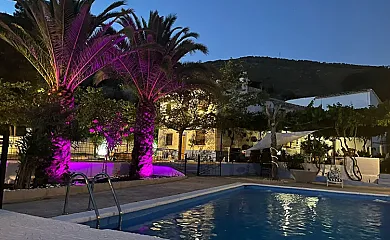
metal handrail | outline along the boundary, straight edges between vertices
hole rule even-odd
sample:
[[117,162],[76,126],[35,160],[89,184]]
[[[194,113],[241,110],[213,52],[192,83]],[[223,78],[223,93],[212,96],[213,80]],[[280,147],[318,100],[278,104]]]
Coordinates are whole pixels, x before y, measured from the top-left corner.
[[[278,162],[278,157],[276,156],[271,156],[271,158],[275,158]],[[276,161],[271,160],[271,163],[276,163],[274,164],[278,165]]]
[[[114,200],[118,210],[119,216],[118,230],[121,230],[122,222],[122,217],[123,213],[120,206],[117,196],[112,184],[110,176],[106,173],[102,172],[103,173],[97,173],[99,174],[95,175],[92,181],[91,188],[93,192],[94,190],[94,186],[97,179],[102,176],[102,177],[107,178]],[[92,210],[91,205],[90,206],[92,199],[91,197],[88,206],[89,209]]]
[[270,147],[271,152],[273,149],[275,152],[279,152],[278,151],[276,148],[272,147]]
[[96,218],[96,228],[99,229],[100,227],[100,215],[97,207],[96,202],[94,198],[92,189],[88,180],[88,178],[85,174],[81,173],[73,173],[75,174],[71,175],[69,182],[67,186],[65,200],[63,211],[63,213],[61,214],[65,215],[69,213],[66,211],[68,204],[69,195],[70,187],[75,177],[80,176],[84,179],[86,185],[89,193],[90,198],[89,199],[92,203],[95,212]]

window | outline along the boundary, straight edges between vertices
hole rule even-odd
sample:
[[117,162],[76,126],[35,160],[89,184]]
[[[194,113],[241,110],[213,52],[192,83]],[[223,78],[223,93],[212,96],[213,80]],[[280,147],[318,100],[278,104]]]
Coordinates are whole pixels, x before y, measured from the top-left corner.
[[195,140],[195,145],[205,145],[206,134],[204,130],[198,130],[196,131]]
[[171,134],[167,134],[165,140],[166,145],[172,145],[173,136],[172,132]]

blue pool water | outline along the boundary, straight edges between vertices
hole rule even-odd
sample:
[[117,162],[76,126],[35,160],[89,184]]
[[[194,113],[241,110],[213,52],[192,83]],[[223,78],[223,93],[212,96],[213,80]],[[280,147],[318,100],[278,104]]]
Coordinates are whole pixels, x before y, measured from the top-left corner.
[[[124,217],[123,227],[124,231],[156,236],[169,239],[270,239],[274,240],[283,239],[311,239],[320,240],[325,239],[350,240],[367,239],[371,240],[378,239],[390,239],[390,202],[385,198],[366,197],[342,194],[270,188],[247,187],[195,200],[184,202],[180,205],[174,205],[130,215]],[[112,218],[111,224],[117,219]]]

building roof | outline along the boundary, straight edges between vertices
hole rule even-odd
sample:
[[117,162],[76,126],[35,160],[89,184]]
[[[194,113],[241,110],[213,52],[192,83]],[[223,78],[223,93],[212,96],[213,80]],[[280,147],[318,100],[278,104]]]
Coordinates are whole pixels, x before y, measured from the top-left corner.
[[[293,99],[286,101],[289,103],[295,104],[303,106],[308,106],[312,102],[314,102],[314,106],[322,105],[325,109],[327,106],[339,103],[343,105],[349,105],[353,106],[357,108],[363,108],[368,107],[371,105],[377,106],[381,101],[375,92],[371,89],[364,89],[364,90],[344,92],[338,93],[336,94],[322,95],[311,97]],[[363,95],[359,96],[359,94],[364,94],[364,98]],[[370,97],[366,97],[368,93]]]
[[[269,98],[268,101],[270,101],[277,105],[281,106],[282,108],[288,111],[291,111],[302,110],[306,108],[306,106],[297,105],[292,103],[285,102],[285,101],[273,98]],[[248,111],[254,113],[263,111],[263,106],[261,105],[250,105],[252,106],[248,106]]]
[[361,89],[363,90],[352,91],[348,91],[337,93],[324,95],[320,95],[309,97],[305,97],[293,99],[287,100],[287,102],[298,100],[307,100],[311,99],[312,100],[317,99],[334,97],[339,96],[343,96],[355,94],[370,92],[373,93],[380,101],[380,99],[373,89]]
[[321,95],[315,96],[316,99],[323,98],[327,98],[331,97],[340,96],[356,94],[369,92],[373,93],[380,101],[380,99],[377,95],[373,89],[361,89],[363,90],[352,91],[348,91],[332,94],[325,95]]
[[281,100],[273,98],[270,98],[268,99],[276,104],[280,105],[284,108],[295,110],[298,110],[306,108],[303,106],[292,103],[291,103]]

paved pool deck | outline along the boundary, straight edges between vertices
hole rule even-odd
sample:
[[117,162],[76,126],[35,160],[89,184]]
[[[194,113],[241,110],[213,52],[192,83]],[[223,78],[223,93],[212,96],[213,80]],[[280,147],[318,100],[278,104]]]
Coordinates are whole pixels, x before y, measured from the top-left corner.
[[[255,183],[275,185],[298,187],[314,189],[325,189],[352,192],[366,193],[383,194],[390,195],[390,188],[380,187],[346,186],[342,190],[340,185],[333,185],[328,187],[324,184],[319,183],[311,184],[306,184],[296,183],[292,181],[273,181],[261,179],[257,177],[190,177],[180,181],[142,186],[135,186],[124,189],[120,189],[116,190],[119,201],[122,204],[131,203],[174,195],[199,190],[235,183]],[[49,218],[61,215],[64,202],[64,197],[54,198],[21,203],[5,204],[3,208],[6,210],[20,213]],[[69,206],[69,213],[85,212],[88,204],[88,194],[79,194],[70,197]],[[115,205],[110,191],[94,193],[98,209],[112,207]]]
[[87,240],[156,240],[163,239],[155,237],[124,232],[112,230],[102,230],[91,228],[89,226],[56,220],[38,217],[2,210],[0,208],[0,240],[25,240],[27,239],[34,240]]

